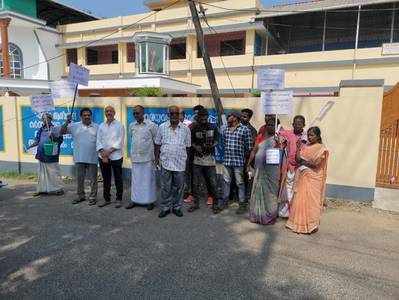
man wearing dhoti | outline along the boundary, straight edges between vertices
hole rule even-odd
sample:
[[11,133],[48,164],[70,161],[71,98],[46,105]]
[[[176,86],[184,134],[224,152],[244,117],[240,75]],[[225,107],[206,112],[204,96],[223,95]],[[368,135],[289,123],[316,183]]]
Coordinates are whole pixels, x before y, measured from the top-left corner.
[[60,173],[59,160],[60,147],[63,141],[62,135],[60,135],[60,128],[55,127],[52,123],[52,116],[45,112],[42,117],[42,127],[37,132],[34,143],[29,146],[28,149],[37,146],[37,152],[35,158],[39,161],[38,170],[38,183],[36,192],[33,196],[38,196],[43,194],[60,195],[64,194]]
[[158,128],[157,125],[150,120],[144,118],[144,108],[138,104],[134,109],[134,115],[135,121],[129,125],[129,133],[131,140],[131,146],[130,155],[132,164],[131,175],[131,202],[124,208],[130,209],[137,205],[147,205],[147,210],[152,210],[154,207],[154,203],[156,200],[156,191],[155,168],[154,159],[155,161],[154,148],[154,144]]
[[285,150],[284,160],[283,160],[281,176],[281,186],[279,196],[279,216],[284,218],[288,218],[289,214],[289,209],[293,196],[294,192],[294,188],[295,172],[299,166],[297,163],[295,155],[296,155],[297,143],[299,140],[306,144],[307,139],[306,135],[306,131],[304,131],[305,123],[305,119],[302,115],[298,115],[294,117],[292,127],[293,125],[293,130],[279,130],[279,135]]

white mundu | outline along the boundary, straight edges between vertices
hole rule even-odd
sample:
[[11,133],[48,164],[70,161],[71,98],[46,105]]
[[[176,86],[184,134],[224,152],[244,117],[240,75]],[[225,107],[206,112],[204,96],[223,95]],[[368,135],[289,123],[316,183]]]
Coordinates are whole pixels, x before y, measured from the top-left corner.
[[145,205],[151,204],[156,201],[156,186],[154,156],[154,143],[158,128],[157,125],[150,120],[146,119],[141,123],[135,122],[129,125],[129,134],[131,138],[131,150],[130,154],[132,163],[132,171],[131,200],[133,203]]

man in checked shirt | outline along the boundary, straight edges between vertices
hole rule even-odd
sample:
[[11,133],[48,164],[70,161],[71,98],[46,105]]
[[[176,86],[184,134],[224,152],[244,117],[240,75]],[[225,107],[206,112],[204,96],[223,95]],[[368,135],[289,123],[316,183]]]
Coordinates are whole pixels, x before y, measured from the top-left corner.
[[182,206],[185,178],[185,173],[188,147],[191,148],[191,134],[190,129],[179,120],[180,109],[176,106],[171,106],[168,110],[170,120],[160,125],[155,140],[155,163],[161,167],[161,197],[159,218],[165,218],[171,211],[178,217],[184,216],[181,210]]
[[251,131],[245,126],[240,123],[240,114],[236,112],[233,112],[229,114],[227,121],[228,123],[228,127],[223,129],[222,133],[225,153],[224,154],[224,165],[226,169],[224,176],[224,190],[223,205],[226,206],[229,197],[232,180],[233,175],[234,176],[236,185],[238,189],[239,203],[239,207],[236,213],[241,214],[245,213],[247,209],[246,194],[244,179],[244,168],[246,160],[253,146]]

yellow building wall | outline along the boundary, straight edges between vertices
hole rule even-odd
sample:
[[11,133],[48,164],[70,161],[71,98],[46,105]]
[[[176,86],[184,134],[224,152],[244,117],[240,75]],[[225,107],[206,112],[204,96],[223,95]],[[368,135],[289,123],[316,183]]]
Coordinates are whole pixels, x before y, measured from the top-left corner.
[[[332,185],[371,189],[375,187],[379,141],[379,137],[383,91],[383,87],[349,87],[341,89],[338,97],[313,97],[295,98],[294,114],[301,114],[305,116],[308,125],[316,125],[321,128],[323,140],[331,153],[328,170],[328,184]],[[17,97],[0,98],[0,104],[3,108],[5,151],[0,152],[0,162],[18,162],[19,156],[22,163],[36,163],[32,155],[23,153],[22,138],[22,126],[20,120],[21,106],[30,104],[29,98]],[[76,103],[77,107],[104,107],[108,105],[114,106],[116,111],[116,118],[126,126],[127,114],[127,107],[132,107],[138,104],[148,107],[166,107],[170,105],[176,105],[186,108],[191,108],[197,104],[201,104],[209,108],[213,107],[212,101],[208,98],[99,98],[79,98]],[[265,122],[261,107],[260,98],[246,98],[242,99],[232,98],[223,98],[222,101],[225,108],[239,110],[248,107],[254,110],[253,123],[257,129]],[[313,122],[327,102],[334,102],[333,106],[322,121]],[[292,117],[280,116],[284,128],[290,127]],[[73,164],[71,156],[61,156],[60,164],[69,165]],[[130,163],[128,156],[125,150],[124,166],[129,169]],[[56,100],[56,106],[65,106],[66,100]]]
[[[395,85],[399,77],[399,62],[392,63],[388,59],[395,58],[399,59],[399,55],[383,56],[381,47],[356,50],[352,49],[333,51],[299,53],[279,55],[267,55],[254,57],[255,29],[246,31],[246,51],[245,55],[222,57],[223,61],[218,57],[211,58],[220,89],[232,89],[230,81],[223,74],[224,65],[227,69],[234,84],[234,89],[246,89],[257,88],[253,86],[252,73],[252,66],[256,68],[269,66],[286,69],[286,86],[298,88],[305,87],[325,87],[338,86],[341,80],[352,79],[385,79],[385,85]],[[171,32],[193,30],[190,11],[186,4],[178,4],[157,13],[150,12],[136,15],[118,17],[82,23],[64,25],[57,27],[63,35],[63,43],[71,43],[101,39],[114,39],[120,37],[131,37],[137,32],[144,31]],[[213,4],[231,9],[239,9],[239,11],[228,11],[215,7],[205,5],[209,24],[213,27],[246,23],[250,23],[255,16],[255,12],[247,11],[243,8],[253,9],[260,7],[260,2],[256,0],[228,0],[226,1],[212,1]],[[192,31],[187,38],[187,56],[186,60],[170,61],[172,77],[183,77],[180,73],[185,72],[189,82],[201,83],[203,89],[208,87],[202,59],[197,57],[197,40]],[[122,64],[118,67],[110,65],[98,65],[89,67],[93,75],[106,74],[131,73],[133,69],[126,62],[126,51],[120,51]],[[84,65],[86,60],[84,48],[78,50],[78,63]],[[246,74],[251,77],[250,81],[242,79],[242,74]],[[376,64],[376,60],[386,57],[387,61]],[[354,60],[361,60],[359,61],[354,69]],[[191,70],[202,71],[201,73],[190,72]],[[203,28],[207,29],[207,24],[203,22]],[[370,62],[360,61],[366,59]]]

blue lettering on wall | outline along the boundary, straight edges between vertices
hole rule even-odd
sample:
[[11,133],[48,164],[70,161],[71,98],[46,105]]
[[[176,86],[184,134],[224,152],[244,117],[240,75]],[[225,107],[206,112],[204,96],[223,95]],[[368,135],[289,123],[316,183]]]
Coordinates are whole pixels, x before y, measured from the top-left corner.
[[[162,108],[145,108],[145,118],[149,119],[158,125],[158,126],[163,123],[169,120],[166,107]],[[135,107],[127,107],[126,116],[127,114],[127,122],[126,126],[127,130],[127,144],[128,154],[131,150],[131,137],[129,131],[129,125],[135,121],[133,113]],[[208,109],[209,115],[209,122],[213,124],[217,124],[217,114],[215,109]],[[215,151],[216,161],[223,161],[223,147],[219,146],[220,147],[216,147]],[[194,114],[192,109],[184,109],[185,113],[185,118],[193,121]],[[227,114],[233,110],[225,110],[225,114]]]
[[[34,139],[38,130],[42,126],[42,122],[39,115],[36,114],[32,111],[30,106],[21,106],[22,124],[22,133],[23,145],[26,147],[34,143]],[[60,126],[64,124],[68,114],[70,114],[70,110],[66,107],[56,107],[54,112],[52,113],[54,126]],[[64,135],[64,141],[61,146],[61,155],[73,155],[73,141],[71,135]],[[93,115],[93,122],[99,124],[103,122],[104,118],[104,112],[103,108],[93,107],[95,108],[91,108]],[[74,123],[80,121],[80,108],[75,108],[72,115]]]

